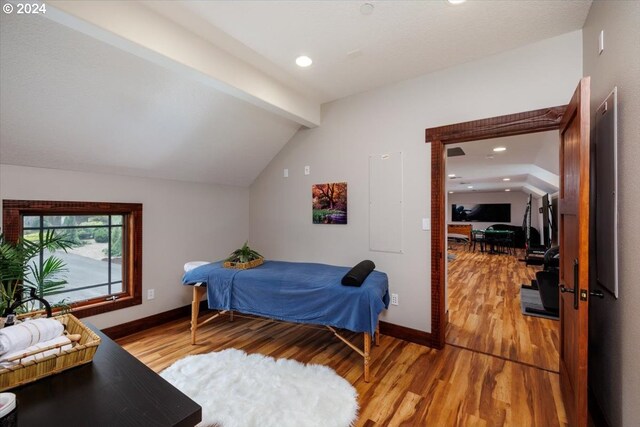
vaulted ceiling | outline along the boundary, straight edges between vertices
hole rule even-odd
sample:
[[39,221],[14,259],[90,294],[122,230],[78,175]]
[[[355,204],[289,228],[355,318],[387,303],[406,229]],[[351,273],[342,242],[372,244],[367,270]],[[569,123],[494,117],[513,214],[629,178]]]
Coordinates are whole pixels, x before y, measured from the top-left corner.
[[[371,1],[372,9],[362,14],[363,2],[325,1],[278,2],[222,1],[48,1],[46,14],[38,16],[0,15],[0,163],[248,186],[300,127],[321,126],[321,104],[333,100],[582,28],[591,1],[471,1],[455,7],[444,1]],[[303,53],[314,59],[313,66],[303,69],[294,65],[294,58]]]
[[35,16],[28,19],[3,19],[1,28],[0,121],[1,161],[8,164],[121,174],[248,186],[265,166],[299,128],[298,124],[214,89],[44,18]]
[[[522,0],[513,1],[497,0],[469,1],[461,5],[453,5],[444,0],[416,1],[258,1],[197,1],[145,2],[151,7],[173,20],[197,26],[202,35],[215,42],[219,37],[209,31],[212,26],[245,45],[244,58],[267,59],[285,73],[319,95],[322,103],[487,56],[582,28],[592,1]],[[306,70],[296,67],[293,59],[302,54],[312,57],[314,64]],[[363,14],[361,9],[364,3],[373,5],[368,14]]]

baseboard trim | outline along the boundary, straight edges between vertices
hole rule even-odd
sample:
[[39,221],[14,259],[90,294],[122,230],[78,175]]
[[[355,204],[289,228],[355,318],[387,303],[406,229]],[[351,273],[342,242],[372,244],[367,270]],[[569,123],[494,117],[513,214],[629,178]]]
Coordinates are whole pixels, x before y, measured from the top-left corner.
[[[191,304],[187,305],[139,319],[128,322],[103,329],[102,332],[110,338],[115,340],[135,333],[170,322],[190,317],[191,313]],[[422,345],[435,348],[431,333],[426,332],[382,321],[380,321],[380,332],[385,335]],[[206,301],[201,301],[200,306],[201,313],[208,309]]]
[[590,421],[592,421],[588,424],[597,427],[610,427],[599,403],[592,389],[589,386],[588,391],[588,409]]
[[435,348],[433,337],[431,333],[410,328],[386,322],[380,320],[380,332],[385,335],[422,345]]
[[[187,305],[139,319],[128,322],[103,329],[102,332],[110,338],[115,340],[132,334],[138,332],[176,320],[182,319],[191,315],[191,304]],[[207,309],[206,301],[202,301],[200,307],[201,311]]]

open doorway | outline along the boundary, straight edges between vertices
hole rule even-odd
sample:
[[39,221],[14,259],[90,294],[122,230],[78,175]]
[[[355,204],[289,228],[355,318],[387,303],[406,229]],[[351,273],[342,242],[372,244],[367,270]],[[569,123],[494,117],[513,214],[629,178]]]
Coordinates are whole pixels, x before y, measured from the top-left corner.
[[430,343],[433,348],[443,348],[445,344],[445,330],[447,323],[445,297],[445,278],[447,257],[446,250],[446,177],[445,164],[446,146],[471,141],[558,130],[560,129],[567,106],[558,106],[524,112],[425,129],[425,141],[431,145],[431,220],[432,224],[431,239],[431,324]]
[[445,302],[448,318],[445,334],[445,343],[557,372],[559,368],[558,277],[557,251],[551,250],[555,220],[550,201],[557,196],[559,185],[559,136],[557,131],[543,132],[465,142],[448,145],[445,151],[445,215],[447,247]]
[[445,147],[450,144],[555,130],[559,130],[560,142],[560,188],[558,206],[558,241],[560,245],[559,287],[560,295],[560,342],[559,385],[569,425],[587,425],[587,379],[589,328],[589,301],[591,296],[601,296],[601,291],[588,289],[593,269],[591,263],[593,248],[591,242],[592,210],[591,177],[590,102],[590,77],[583,77],[579,82],[568,105],[554,107],[425,129],[425,141],[431,145],[431,214],[432,218],[431,247],[431,326],[430,341],[433,347],[443,348],[445,344],[445,331],[447,324],[445,297],[446,229],[445,194],[446,190]]

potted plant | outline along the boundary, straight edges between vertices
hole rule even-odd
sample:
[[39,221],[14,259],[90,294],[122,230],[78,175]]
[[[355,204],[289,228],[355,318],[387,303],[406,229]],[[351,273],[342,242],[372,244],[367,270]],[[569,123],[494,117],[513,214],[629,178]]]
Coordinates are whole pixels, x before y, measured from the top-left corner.
[[52,254],[43,259],[42,266],[39,262],[39,256],[42,251],[48,251],[52,253],[58,249],[66,251],[71,245],[64,235],[56,235],[52,230],[42,234],[40,239],[33,241],[21,237],[14,243],[7,241],[2,233],[0,233],[0,317],[6,317],[13,314],[27,312],[36,309],[35,300],[41,301],[49,313],[48,303],[44,302],[43,297],[64,287],[67,282],[62,276],[67,270],[66,265],[63,260]]
[[243,269],[247,269],[256,267],[262,264],[264,260],[263,256],[248,246],[248,240],[242,247],[232,252],[228,258],[224,260],[223,266],[226,268]]

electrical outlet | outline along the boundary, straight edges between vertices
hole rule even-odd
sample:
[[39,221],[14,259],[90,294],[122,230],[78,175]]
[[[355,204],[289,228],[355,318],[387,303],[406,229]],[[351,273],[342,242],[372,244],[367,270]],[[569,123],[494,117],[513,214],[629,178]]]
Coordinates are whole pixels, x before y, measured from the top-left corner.
[[398,298],[398,294],[392,293],[391,296],[391,305],[399,306]]
[[147,294],[147,300],[153,300],[155,297],[155,290],[153,289],[148,289]]

